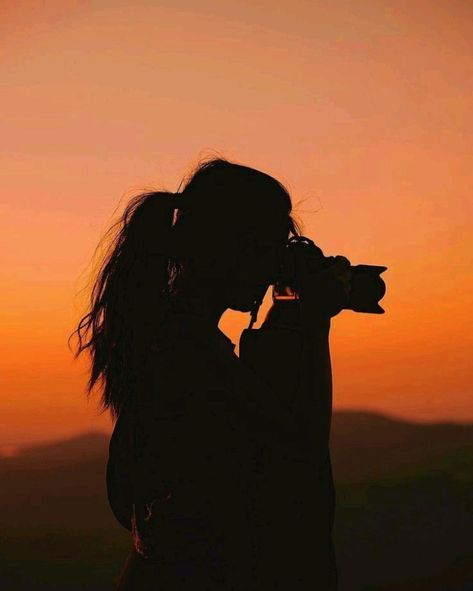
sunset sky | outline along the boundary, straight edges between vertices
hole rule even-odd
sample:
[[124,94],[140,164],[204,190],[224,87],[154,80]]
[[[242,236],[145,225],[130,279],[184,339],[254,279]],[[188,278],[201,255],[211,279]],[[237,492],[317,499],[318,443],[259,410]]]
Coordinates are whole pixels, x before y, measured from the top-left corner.
[[[265,171],[284,183],[292,195],[295,213],[307,234],[329,255],[343,254],[354,264],[386,265],[384,316],[344,311],[332,320],[331,343],[335,409],[369,409],[416,421],[473,421],[472,383],[473,171],[473,5],[465,0],[280,1],[256,0],[151,1],[8,1],[1,2],[1,160],[0,243],[1,247],[0,446],[19,445],[60,438],[90,429],[112,430],[110,417],[97,414],[98,397],[86,400],[87,359],[74,361],[66,341],[85,309],[84,288],[92,270],[91,261],[97,243],[132,195],[149,187],[177,190],[182,177],[203,157],[218,155]],[[241,330],[248,325],[250,315],[228,311],[219,325],[237,344]],[[269,289],[257,326],[270,303]]]

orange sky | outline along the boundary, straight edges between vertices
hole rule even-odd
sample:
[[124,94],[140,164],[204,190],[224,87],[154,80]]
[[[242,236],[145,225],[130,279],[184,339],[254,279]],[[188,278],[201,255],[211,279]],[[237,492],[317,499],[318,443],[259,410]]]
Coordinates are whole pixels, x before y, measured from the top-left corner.
[[[97,417],[95,400],[85,400],[86,361],[73,362],[66,341],[84,307],[79,291],[85,284],[94,248],[120,207],[135,193],[149,186],[176,190],[182,177],[199,158],[218,151],[223,156],[271,173],[288,186],[305,231],[329,255],[344,254],[353,264],[386,264],[385,316],[343,312],[332,321],[331,343],[335,408],[366,408],[418,420],[473,420],[471,352],[472,238],[472,164],[473,9],[467,1],[300,1],[274,3],[264,0],[190,2],[138,0],[132,4],[118,1],[61,2],[2,2],[1,37],[2,128],[0,225],[1,266],[0,445],[55,439],[91,428],[111,429],[108,415]],[[236,343],[249,315],[227,311],[219,325]]]

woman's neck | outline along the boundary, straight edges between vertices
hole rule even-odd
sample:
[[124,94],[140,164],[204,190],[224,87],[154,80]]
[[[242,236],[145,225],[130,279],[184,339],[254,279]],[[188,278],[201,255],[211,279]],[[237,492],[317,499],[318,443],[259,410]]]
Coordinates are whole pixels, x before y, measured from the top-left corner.
[[217,327],[221,318],[228,306],[223,305],[215,290],[203,289],[194,289],[192,290],[185,290],[177,291],[170,296],[170,304],[172,309],[181,312],[201,316],[210,319]]

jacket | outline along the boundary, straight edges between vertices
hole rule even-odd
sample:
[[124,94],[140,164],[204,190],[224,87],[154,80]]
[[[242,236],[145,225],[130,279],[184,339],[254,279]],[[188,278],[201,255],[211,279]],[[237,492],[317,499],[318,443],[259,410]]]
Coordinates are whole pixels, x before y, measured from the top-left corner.
[[283,378],[296,372],[300,362],[300,345],[297,335],[275,329],[243,331],[239,357],[234,353],[235,346],[227,336],[203,317],[170,312],[152,348],[137,391],[124,407],[116,423],[110,442],[107,470],[107,489],[110,506],[118,522],[131,532],[134,548],[146,563],[156,565],[156,571],[175,582],[175,589],[195,588],[240,591],[267,589],[336,589],[336,570],[332,537],[335,499],[329,452],[317,463],[296,419],[293,395]]

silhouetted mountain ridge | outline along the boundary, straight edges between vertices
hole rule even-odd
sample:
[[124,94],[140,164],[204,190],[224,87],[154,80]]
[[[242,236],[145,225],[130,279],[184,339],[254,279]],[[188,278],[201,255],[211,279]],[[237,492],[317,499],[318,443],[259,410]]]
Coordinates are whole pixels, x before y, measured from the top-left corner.
[[[461,458],[464,451],[473,449],[473,423],[465,424],[450,422],[422,423],[402,420],[378,413],[365,411],[336,411],[333,417],[331,437],[332,458],[336,480],[343,481],[363,480],[375,478],[394,478],[416,474],[421,470],[454,470],[456,465],[461,469],[463,465]],[[5,464],[28,467],[33,469],[50,468],[78,462],[84,462],[106,457],[110,438],[107,433],[99,431],[88,431],[62,440],[47,441],[36,445],[21,448],[16,457],[0,459],[0,465]]]
[[376,478],[389,479],[416,475],[421,471],[453,471],[462,470],[466,454],[473,452],[473,423],[465,424],[444,421],[433,423],[408,422],[377,413],[362,411],[339,411],[334,414],[331,433],[331,443],[332,457],[336,479],[341,481],[364,480]]

